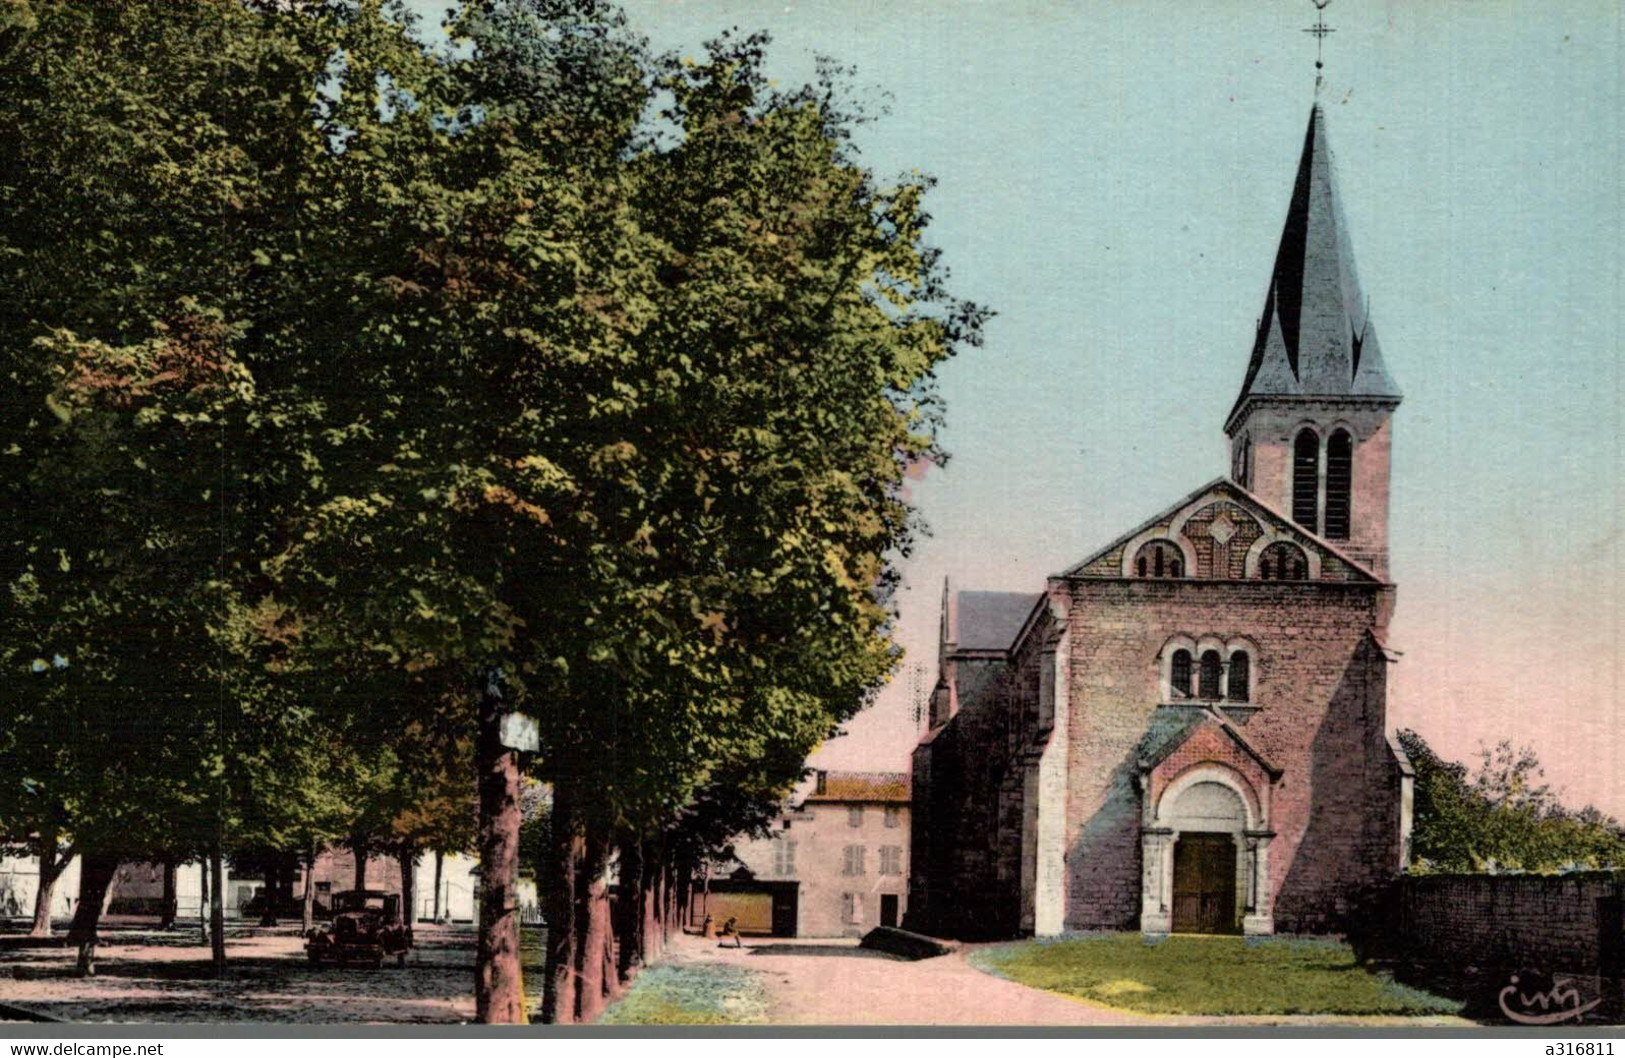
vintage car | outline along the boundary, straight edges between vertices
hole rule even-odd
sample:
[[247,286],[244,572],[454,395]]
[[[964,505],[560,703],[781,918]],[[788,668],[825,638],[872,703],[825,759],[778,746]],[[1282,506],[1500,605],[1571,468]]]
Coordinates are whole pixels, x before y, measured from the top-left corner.
[[404,965],[412,943],[409,931],[399,918],[399,895],[370,890],[356,890],[337,893],[332,897],[332,920],[311,930],[307,936],[306,952],[311,962],[360,962],[379,968],[387,956],[395,956],[399,965]]

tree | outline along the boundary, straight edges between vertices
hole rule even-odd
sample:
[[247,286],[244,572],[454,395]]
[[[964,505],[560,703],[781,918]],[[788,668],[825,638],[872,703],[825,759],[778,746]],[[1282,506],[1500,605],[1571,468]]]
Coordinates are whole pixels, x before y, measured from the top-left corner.
[[[531,776],[548,784],[549,1020],[591,1020],[635,965],[610,963],[616,929],[646,958],[657,952],[693,863],[776,804],[813,748],[865,703],[896,662],[889,597],[916,528],[900,487],[909,465],[939,458],[934,368],[979,339],[983,312],[948,295],[943,265],[925,243],[924,177],[884,186],[860,165],[848,137],[862,116],[826,67],[816,85],[779,90],[763,74],[765,38],[720,39],[694,64],[653,58],[614,10],[593,0],[470,0],[452,16],[450,49],[426,50],[400,4],[163,4],[130,0],[92,8],[42,1],[3,56],[16,96],[0,102],[0,156],[18,207],[0,220],[0,355],[20,413],[0,423],[6,497],[37,514],[6,542],[12,601],[0,637],[13,667],[67,646],[72,667],[11,712],[38,724],[49,699],[85,725],[61,784],[77,841],[105,859],[160,848],[178,854],[304,848],[340,834],[412,853],[456,812],[417,819],[390,789],[435,793],[471,750],[479,773],[482,922],[476,993],[481,1020],[524,1020],[510,885],[520,849],[518,759],[495,735],[508,709],[533,713],[541,734]],[[612,919],[607,880],[618,857],[639,913]],[[353,810],[306,801],[322,775],[343,777]],[[452,756],[413,757],[423,736]],[[109,760],[127,736],[142,752]]]
[[1416,771],[1415,786],[1412,870],[1449,872],[1552,871],[1579,868],[1598,869],[1625,866],[1625,834],[1618,822],[1589,806],[1576,811],[1566,808],[1543,778],[1544,774],[1534,750],[1504,741],[1479,749],[1477,770],[1470,774],[1466,765],[1441,759],[1416,732],[1407,730],[1397,735]]
[[[71,832],[86,861],[85,886],[74,927],[89,970],[102,886],[120,857],[208,854],[215,870],[233,840],[264,843],[299,823],[300,809],[284,777],[310,772],[310,707],[284,697],[277,669],[298,620],[276,602],[262,567],[290,524],[284,513],[321,488],[318,450],[345,436],[297,384],[304,293],[324,311],[331,282],[309,247],[334,244],[331,203],[316,192],[312,176],[331,149],[330,130],[312,119],[331,55],[333,21],[222,4],[78,3],[11,4],[0,42],[0,163],[6,204],[0,227],[0,369],[8,382],[7,414],[0,417],[0,489],[8,506],[31,514],[7,523],[0,649],[12,674],[60,656],[65,670],[5,701],[4,727],[37,733],[25,757],[48,745],[59,759],[26,772],[71,814]],[[221,930],[215,929],[217,963],[223,966]]]

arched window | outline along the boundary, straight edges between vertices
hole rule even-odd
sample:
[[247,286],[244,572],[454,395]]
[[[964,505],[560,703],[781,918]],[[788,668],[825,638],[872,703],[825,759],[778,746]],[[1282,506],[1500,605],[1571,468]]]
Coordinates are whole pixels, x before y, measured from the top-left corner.
[[1180,648],[1173,653],[1170,663],[1170,687],[1173,698],[1187,698],[1191,697],[1192,658],[1190,652]]
[[1327,447],[1327,466],[1325,534],[1329,539],[1347,539],[1350,535],[1353,444],[1350,434],[1345,430],[1339,429],[1329,439]]
[[1320,444],[1318,435],[1311,429],[1305,428],[1298,433],[1294,443],[1292,506],[1293,520],[1314,532],[1318,531],[1319,454]]
[[1158,578],[1181,578],[1184,572],[1182,553],[1176,545],[1167,540],[1157,540],[1146,543],[1140,550],[1135,560],[1136,576]]
[[1243,650],[1232,651],[1229,657],[1227,699],[1234,702],[1248,702],[1250,695],[1250,659],[1248,653]]
[[1213,649],[1203,653],[1200,660],[1199,685],[1199,697],[1205,700],[1217,700],[1221,698],[1221,679],[1222,663],[1219,653]]
[[1261,580],[1308,580],[1308,562],[1303,550],[1291,542],[1279,541],[1268,546],[1260,556],[1258,571]]

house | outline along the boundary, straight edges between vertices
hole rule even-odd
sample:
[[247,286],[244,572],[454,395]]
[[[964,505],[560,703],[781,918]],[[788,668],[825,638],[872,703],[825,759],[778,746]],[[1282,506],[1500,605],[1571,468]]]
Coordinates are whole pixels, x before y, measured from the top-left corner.
[[1366,895],[1401,869],[1408,839],[1410,769],[1387,733],[1389,626],[1397,593],[1387,574],[1391,423],[1402,396],[1390,375],[1356,273],[1349,226],[1340,204],[1324,109],[1313,105],[1267,294],[1235,404],[1222,425],[1230,450],[1230,474],[1201,485],[1026,593],[943,590],[938,673],[927,731],[914,752],[910,925],[930,933],[967,937],[1046,935],[1085,929],[1265,933],[1340,930]]
[[695,889],[690,919],[698,924],[707,914],[719,926],[732,916],[746,934],[811,937],[860,936],[879,925],[899,925],[908,906],[910,785],[908,774],[897,772],[816,771],[811,789],[772,823],[768,835],[737,842],[733,852],[741,867]]
[[[431,921],[437,913],[445,921],[472,922],[476,916],[478,859],[455,853],[443,855],[438,873],[433,853],[421,855],[414,870],[414,911],[417,921]],[[155,863],[128,863],[121,865],[109,896],[109,914],[158,915],[163,900],[163,867]],[[0,917],[31,917],[38,885],[38,860],[33,857],[0,857]],[[332,893],[354,888],[355,854],[346,847],[326,849],[316,858],[312,878],[319,906],[327,907]],[[244,867],[235,869],[228,858],[223,868],[223,908],[226,919],[243,919],[245,905],[258,906],[268,882],[262,871]],[[202,865],[195,862],[180,865],[176,871],[176,895],[179,918],[197,920],[203,900]],[[53,919],[70,918],[78,901],[80,859],[72,859],[53,892]],[[394,857],[371,856],[366,869],[367,887],[395,893],[401,892],[400,865]],[[278,907],[285,909],[297,907],[303,895],[304,869],[299,865],[278,881]],[[537,907],[534,879],[520,880],[520,901],[527,910]]]

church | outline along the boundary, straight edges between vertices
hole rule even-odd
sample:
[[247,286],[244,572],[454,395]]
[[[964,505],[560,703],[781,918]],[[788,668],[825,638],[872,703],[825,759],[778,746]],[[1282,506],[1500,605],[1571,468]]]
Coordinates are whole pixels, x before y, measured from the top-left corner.
[[1321,104],[1312,107],[1270,282],[1238,397],[1223,426],[1230,450],[1230,474],[1201,485],[1031,592],[943,591],[938,669],[927,730],[912,754],[911,890],[907,926],[942,937],[993,938],[1095,929],[1246,934],[1340,931],[1365,897],[1402,870],[1410,836],[1411,769],[1386,729],[1389,667],[1397,660],[1386,639],[1397,592],[1388,575],[1388,516],[1392,418],[1400,402],[1358,281]]

